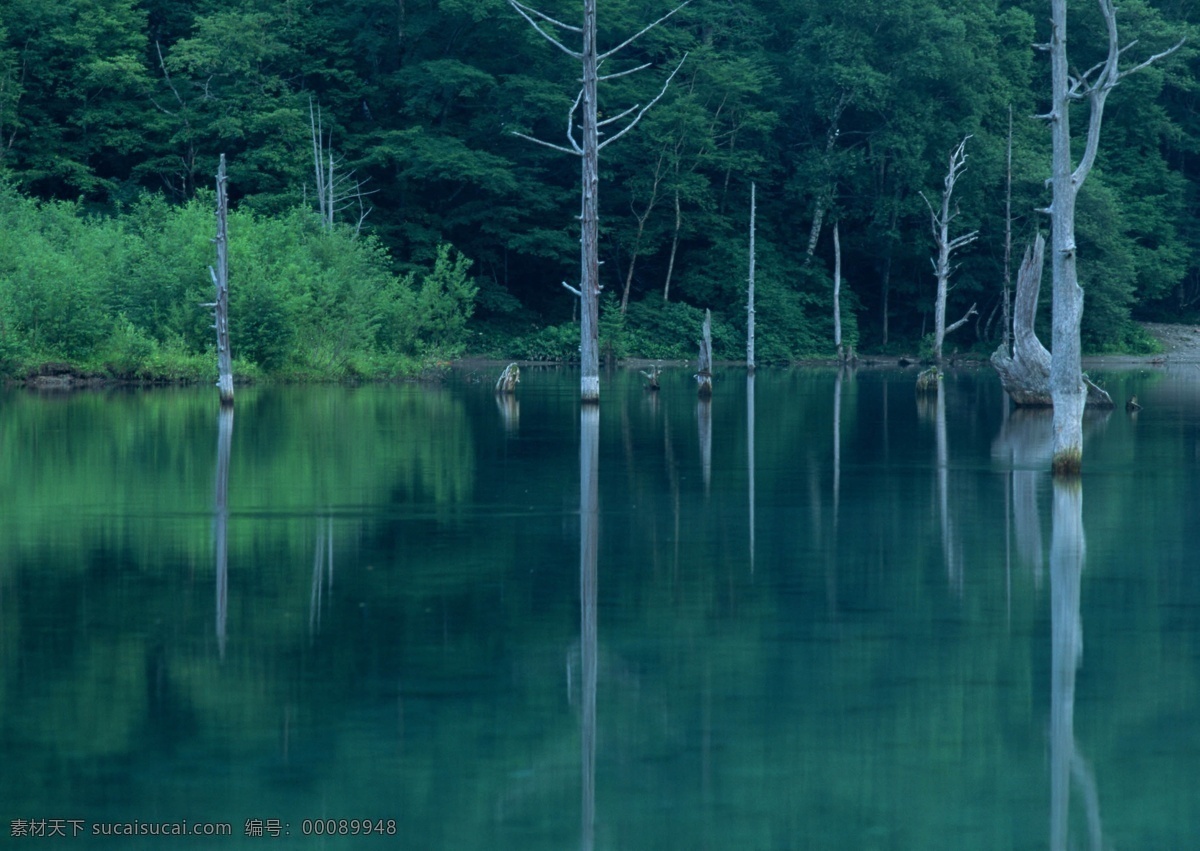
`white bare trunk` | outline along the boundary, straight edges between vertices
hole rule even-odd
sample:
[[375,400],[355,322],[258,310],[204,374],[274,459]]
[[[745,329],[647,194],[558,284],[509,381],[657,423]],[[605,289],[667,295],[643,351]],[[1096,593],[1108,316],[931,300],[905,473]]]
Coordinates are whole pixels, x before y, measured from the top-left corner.
[[581,279],[581,400],[586,403],[599,403],[599,370],[598,317],[600,292],[598,246],[598,173],[599,143],[597,110],[598,66],[596,43],[596,0],[584,0],[584,15],[582,61],[583,79],[581,108],[582,118],[582,146]]
[[755,298],[755,236],[756,214],[756,186],[752,182],[751,193],[749,248],[748,294],[747,309],[747,366],[749,370],[753,371],[755,367]]
[[832,301],[834,336],[834,344],[839,362],[844,359],[840,310],[841,266],[841,255],[839,229],[838,223],[835,222],[833,230],[834,255],[835,259],[834,266],[833,297]]
[[967,135],[950,154],[939,213],[922,193],[930,210],[932,231],[938,251],[937,258],[933,263],[937,284],[935,302],[934,359],[939,365],[942,361],[944,340],[946,335],[964,324],[977,311],[974,303],[963,317],[947,328],[945,315],[949,286],[949,278],[953,271],[950,259],[956,250],[969,244],[977,238],[978,230],[950,239],[950,222],[959,215],[957,209],[951,211],[951,203],[957,179],[965,169]]
[[215,240],[216,252],[216,268],[210,267],[210,272],[216,292],[215,300],[213,304],[217,342],[218,366],[218,387],[221,406],[234,404],[234,395],[228,322],[228,260],[227,215],[228,200],[225,155],[221,154],[216,182],[217,188],[217,232]]
[[699,344],[698,369],[696,377],[699,387],[698,392],[701,397],[706,398],[712,395],[712,355],[711,332],[711,311],[706,309],[704,322],[702,328],[702,338]]
[[[581,326],[581,402],[599,403],[599,372],[598,317],[600,291],[598,245],[598,165],[600,149],[618,139],[633,128],[650,108],[660,100],[684,60],[669,75],[661,91],[644,105],[639,105],[602,120],[598,116],[598,85],[600,81],[630,74],[648,66],[599,75],[600,64],[667,19],[686,4],[688,0],[615,47],[601,53],[597,49],[596,0],[584,0],[583,26],[566,24],[517,0],[509,0],[509,4],[541,35],[558,48],[581,63],[583,87],[568,113],[567,132],[568,146],[548,142],[520,133],[515,135],[562,152],[580,156],[582,160],[581,183],[581,277],[579,290]],[[546,29],[547,25],[556,29],[579,34],[582,40],[582,50],[572,50]],[[625,119],[634,115],[624,127],[600,141],[600,128]],[[576,109],[580,111],[580,119],[575,118]],[[579,139],[575,132],[578,119]]]
[[[1082,416],[1087,395],[1081,368],[1080,326],[1085,296],[1077,280],[1074,218],[1077,193],[1089,175],[1097,154],[1105,100],[1120,79],[1175,51],[1182,42],[1123,73],[1118,69],[1122,50],[1119,45],[1115,8],[1111,0],[1098,0],[1109,38],[1106,60],[1078,76],[1071,74],[1066,49],[1067,37],[1066,0],[1051,0],[1051,36],[1048,48],[1051,55],[1052,100],[1050,110],[1043,118],[1049,119],[1052,130],[1052,176],[1053,197],[1051,207],[1053,298],[1051,387],[1054,409],[1052,471],[1062,475],[1078,475],[1082,461]],[[1073,100],[1088,100],[1089,120],[1085,145],[1079,164],[1072,169],[1069,105]]]

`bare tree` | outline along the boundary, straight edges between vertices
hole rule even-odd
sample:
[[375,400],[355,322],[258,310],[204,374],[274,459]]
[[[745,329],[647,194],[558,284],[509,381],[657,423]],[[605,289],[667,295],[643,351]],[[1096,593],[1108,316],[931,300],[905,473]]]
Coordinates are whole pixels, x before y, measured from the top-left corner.
[[834,343],[839,363],[845,361],[845,354],[843,350],[842,331],[840,312],[841,266],[841,254],[839,230],[838,224],[836,221],[833,228],[834,262],[833,297],[832,302],[834,334]]
[[749,371],[753,372],[755,368],[755,265],[756,257],[755,250],[756,206],[756,186],[752,182],[751,189],[751,195],[749,241],[749,261],[747,311],[747,366]]
[[711,311],[706,308],[702,331],[702,337],[699,343],[698,364],[698,370],[695,377],[698,382],[698,393],[701,398],[712,397],[712,351],[711,328]]
[[343,168],[344,159],[334,156],[332,145],[332,131],[329,131],[328,142],[323,130],[320,106],[315,106],[310,98],[310,125],[312,141],[316,192],[319,212],[323,227],[327,232],[332,230],[336,215],[357,206],[358,210],[358,219],[355,225],[355,233],[359,232],[371,209],[363,200],[375,191],[363,191],[363,181],[354,180],[355,171],[346,172]]
[[950,276],[954,270],[949,259],[955,251],[973,242],[978,236],[978,230],[950,238],[950,223],[960,214],[957,205],[951,212],[951,204],[956,182],[966,167],[965,144],[972,137],[968,134],[950,154],[947,172],[944,179],[940,210],[935,208],[925,195],[920,193],[930,210],[932,231],[938,251],[936,262],[931,259],[937,280],[937,291],[935,305],[934,357],[937,364],[941,364],[943,356],[943,345],[945,336],[962,326],[977,312],[974,303],[963,317],[947,327],[945,315]]
[[228,323],[228,266],[227,211],[228,203],[225,155],[221,153],[216,181],[217,201],[217,233],[214,241],[216,248],[216,267],[209,266],[210,275],[216,291],[215,302],[205,305],[214,309],[214,326],[217,339],[219,399],[222,407],[232,405],[234,401],[234,396]]
[[[1048,211],[1052,220],[1051,261],[1053,288],[1052,356],[1050,382],[1054,411],[1052,471],[1060,475],[1078,475],[1082,461],[1082,418],[1087,392],[1082,374],[1080,332],[1084,295],[1076,276],[1075,205],[1078,192],[1088,176],[1096,159],[1106,97],[1121,79],[1176,51],[1183,41],[1123,72],[1120,68],[1121,55],[1133,44],[1120,47],[1114,0],[1098,0],[1106,26],[1108,41],[1106,59],[1083,72],[1070,70],[1067,55],[1067,0],[1051,0],[1051,34],[1049,43],[1038,46],[1051,54],[1052,102],[1049,111],[1040,117],[1049,121],[1052,129],[1052,202]],[[1077,166],[1072,167],[1070,121],[1070,105],[1076,101],[1087,101],[1089,121],[1084,152]]]
[[[567,145],[556,144],[521,133],[515,135],[562,152],[582,158],[581,214],[581,289],[567,288],[579,296],[581,304],[581,400],[586,403],[599,403],[599,349],[598,345],[599,281],[598,223],[599,151],[631,130],[652,106],[662,98],[683,61],[671,72],[658,94],[644,105],[638,104],[603,120],[597,118],[598,83],[644,70],[650,63],[601,75],[600,65],[683,8],[687,0],[615,47],[600,53],[597,46],[596,0],[584,0],[583,27],[564,23],[517,0],[509,0],[510,5],[541,35],[552,44],[582,64],[582,87],[567,114]],[[554,35],[554,31],[573,33],[581,37],[581,50],[575,50],[568,47]],[[628,123],[601,142],[600,129],[627,119]],[[576,111],[581,115],[581,124],[576,124]]]

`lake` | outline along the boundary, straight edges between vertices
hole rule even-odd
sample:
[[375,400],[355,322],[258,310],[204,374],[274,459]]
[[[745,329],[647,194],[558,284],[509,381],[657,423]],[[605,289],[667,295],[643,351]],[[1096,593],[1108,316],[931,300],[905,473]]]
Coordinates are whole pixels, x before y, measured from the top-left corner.
[[[126,847],[112,832],[229,831],[221,838],[143,836],[145,848],[291,845],[316,848],[511,849],[877,849],[1194,848],[1200,841],[1200,368],[1189,365],[1095,373],[1119,408],[1087,420],[1082,483],[1051,482],[1049,415],[1009,410],[991,370],[948,371],[940,397],[917,399],[912,369],[719,371],[711,404],[699,403],[689,371],[668,369],[656,394],[630,369],[604,376],[601,408],[580,412],[577,371],[525,368],[515,401],[498,401],[490,389],[500,368],[460,369],[443,385],[239,388],[234,414],[221,418],[213,388],[0,395],[0,800],[3,836],[58,834],[87,847]],[[1144,409],[1131,416],[1121,406],[1135,392]]]

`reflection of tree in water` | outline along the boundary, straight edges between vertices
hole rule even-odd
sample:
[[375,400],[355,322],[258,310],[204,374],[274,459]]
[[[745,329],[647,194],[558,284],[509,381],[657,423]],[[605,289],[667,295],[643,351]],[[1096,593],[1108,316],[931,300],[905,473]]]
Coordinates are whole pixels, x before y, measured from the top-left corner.
[[598,644],[597,616],[598,502],[599,408],[593,405],[584,405],[581,412],[580,467],[580,589],[582,682],[581,719],[581,848],[587,851],[593,847],[595,818],[596,694],[597,686]]
[[957,593],[961,594],[963,585],[963,553],[949,505],[949,484],[948,439],[946,421],[946,389],[944,380],[937,380],[934,393],[917,393],[918,416],[927,421],[932,420],[935,428],[936,450],[936,476],[942,551],[945,560],[948,580],[951,586]]
[[1043,544],[1038,506],[1038,488],[1051,461],[1052,415],[1048,409],[1016,408],[1007,414],[1000,432],[992,443],[992,458],[1009,469],[1007,487],[1012,508],[1013,533],[1016,540],[1018,559],[1033,570],[1036,578],[1040,580],[1044,566]]
[[215,484],[215,515],[214,519],[216,592],[216,632],[220,658],[224,658],[226,640],[227,598],[228,498],[229,469],[234,409],[231,405],[222,405],[218,414],[218,442]]
[[1080,790],[1087,821],[1090,849],[1102,848],[1102,833],[1097,790],[1094,775],[1076,747],[1073,726],[1073,717],[1076,673],[1082,658],[1082,629],[1080,613],[1080,586],[1085,557],[1085,544],[1082,517],[1082,486],[1079,480],[1065,480],[1056,476],[1053,485],[1053,527],[1050,558],[1052,625],[1052,666],[1050,740],[1051,760],[1051,807],[1050,848],[1054,851],[1068,848],[1071,781],[1073,777]]

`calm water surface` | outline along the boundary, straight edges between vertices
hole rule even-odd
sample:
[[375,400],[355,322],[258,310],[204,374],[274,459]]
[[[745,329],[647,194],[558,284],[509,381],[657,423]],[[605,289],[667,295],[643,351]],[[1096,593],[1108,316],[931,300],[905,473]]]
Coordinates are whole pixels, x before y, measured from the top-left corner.
[[[1119,403],[1136,392],[1145,410],[1089,419],[1082,486],[1051,484],[1047,417],[1007,411],[991,371],[949,373],[941,399],[917,402],[912,372],[805,370],[722,373],[710,405],[699,404],[687,371],[666,372],[661,393],[646,394],[635,371],[606,378],[600,412],[580,413],[574,372],[525,369],[516,402],[501,405],[489,391],[495,375],[460,372],[445,386],[241,389],[233,417],[220,421],[211,389],[41,396],[11,391],[0,397],[0,833],[6,840],[30,822],[81,834],[62,843],[132,848],[132,840],[92,837],[102,824],[228,823],[229,838],[142,839],[144,847],[395,847],[421,849],[706,848],[1197,848],[1200,832],[1200,368],[1099,374]],[[339,835],[304,835],[325,818]]]

